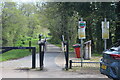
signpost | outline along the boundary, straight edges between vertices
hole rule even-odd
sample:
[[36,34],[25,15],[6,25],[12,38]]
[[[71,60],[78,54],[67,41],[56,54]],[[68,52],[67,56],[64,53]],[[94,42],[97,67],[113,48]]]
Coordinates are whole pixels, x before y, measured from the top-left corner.
[[78,36],[80,40],[81,38],[81,49],[80,47],[81,51],[80,49],[81,57],[81,66],[82,68],[83,56],[83,39],[87,38],[86,37],[85,30],[86,26],[86,22],[82,20],[84,19],[82,17],[80,22],[79,20],[78,29]]
[[109,21],[107,21],[106,17],[103,22],[102,20],[102,39],[104,39],[104,50],[106,50],[107,46],[107,39],[109,39]]

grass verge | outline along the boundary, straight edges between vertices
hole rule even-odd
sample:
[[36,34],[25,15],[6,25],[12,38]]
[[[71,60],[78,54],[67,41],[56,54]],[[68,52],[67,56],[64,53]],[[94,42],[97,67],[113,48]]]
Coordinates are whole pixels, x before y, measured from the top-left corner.
[[21,58],[27,56],[31,54],[32,53],[27,50],[12,50],[5,53],[1,54],[0,55],[0,62],[3,61],[5,61],[15,59]]
[[[11,60],[21,58],[27,56],[31,54],[31,52],[29,52],[29,49],[16,49],[18,50],[13,50],[6,52],[2,54],[0,54],[0,62],[3,61]],[[32,39],[31,42],[31,47],[36,47],[36,52],[38,52],[38,46],[37,42],[38,44],[38,39]],[[20,47],[29,47],[29,41],[25,41],[25,43],[23,44],[19,44],[23,46]],[[17,45],[16,47],[18,47]]]

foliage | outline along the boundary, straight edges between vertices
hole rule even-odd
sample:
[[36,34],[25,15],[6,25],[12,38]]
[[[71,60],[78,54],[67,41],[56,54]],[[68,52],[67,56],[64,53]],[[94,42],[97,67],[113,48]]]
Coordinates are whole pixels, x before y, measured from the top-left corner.
[[25,40],[28,38],[26,37],[38,38],[38,35],[41,33],[45,34],[44,35],[45,37],[48,32],[49,32],[48,29],[44,28],[45,27],[40,26],[39,13],[37,13],[37,10],[35,4],[31,3],[21,3],[17,4],[19,3],[9,2],[4,2],[2,8],[2,42],[3,46],[15,46],[16,44],[17,43],[21,41],[21,40]]
[[2,40],[3,46],[16,46],[16,43],[21,43],[21,40],[25,40],[24,41],[28,40],[28,37],[33,38],[38,38],[38,36],[41,32],[42,33],[44,34],[44,38],[50,31],[52,37],[51,42],[58,43],[60,43],[62,39],[61,38],[62,34],[63,35],[65,36],[65,40],[69,41],[70,46],[71,46],[76,43],[79,43],[77,31],[78,27],[78,20],[80,20],[81,16],[87,23],[86,34],[86,38],[84,41],[92,40],[92,53],[101,53],[104,49],[104,41],[101,36],[102,36],[101,21],[104,21],[104,18],[108,18],[107,19],[110,23],[110,39],[107,40],[108,45],[107,43],[108,48],[115,42],[119,39],[120,39],[120,33],[119,35],[120,27],[120,19],[119,12],[120,14],[119,6],[120,6],[119,2],[71,2],[47,2],[43,3],[39,2],[33,3],[20,3],[8,2],[4,2],[2,8]]
[[43,5],[43,9],[41,13],[45,15],[41,15],[45,18],[42,18],[42,21],[45,21],[45,27],[48,27],[52,35],[52,39],[51,41],[58,43],[60,43],[61,39],[62,34],[63,35],[65,36],[65,40],[68,40],[71,46],[75,43],[77,42],[75,41],[79,42],[78,38],[77,37],[77,33],[78,21],[81,17],[87,22],[86,35],[86,39],[84,41],[92,40],[92,53],[101,53],[104,49],[104,40],[102,38],[102,32],[101,25],[101,21],[104,21],[104,18],[108,18],[107,19],[110,23],[110,39],[106,41],[108,41],[108,48],[114,43],[116,39],[120,39],[119,38],[116,33],[116,31],[120,30],[120,29],[116,30],[119,27],[116,27],[116,21],[118,21],[118,12],[117,14],[115,10],[119,7],[115,7],[119,4],[116,2],[106,2],[108,3],[102,2],[71,2],[73,3],[67,2],[48,2]]

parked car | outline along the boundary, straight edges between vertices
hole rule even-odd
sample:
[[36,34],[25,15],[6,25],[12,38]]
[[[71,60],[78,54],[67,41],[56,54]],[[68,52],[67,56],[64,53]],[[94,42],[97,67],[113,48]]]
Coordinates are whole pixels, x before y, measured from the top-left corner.
[[114,80],[120,80],[120,45],[117,44],[117,46],[112,47],[109,49],[105,51],[103,51],[103,56],[100,63],[100,70],[101,74],[103,74],[109,77],[110,78],[112,78]]

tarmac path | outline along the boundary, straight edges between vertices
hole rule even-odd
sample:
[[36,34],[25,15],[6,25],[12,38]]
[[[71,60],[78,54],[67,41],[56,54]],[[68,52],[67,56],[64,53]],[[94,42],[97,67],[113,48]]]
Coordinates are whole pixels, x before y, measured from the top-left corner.
[[31,55],[20,59],[13,60],[2,62],[0,62],[0,69],[2,69],[2,78],[107,78],[107,77],[101,74],[82,74],[75,72],[64,71],[62,68],[64,68],[64,54],[62,53],[60,48],[55,46],[56,45],[48,44],[47,47],[47,51],[45,52],[44,63],[44,70],[40,71],[39,68],[39,54],[36,54],[37,59],[36,60],[37,68],[35,69],[30,69],[31,67]]

